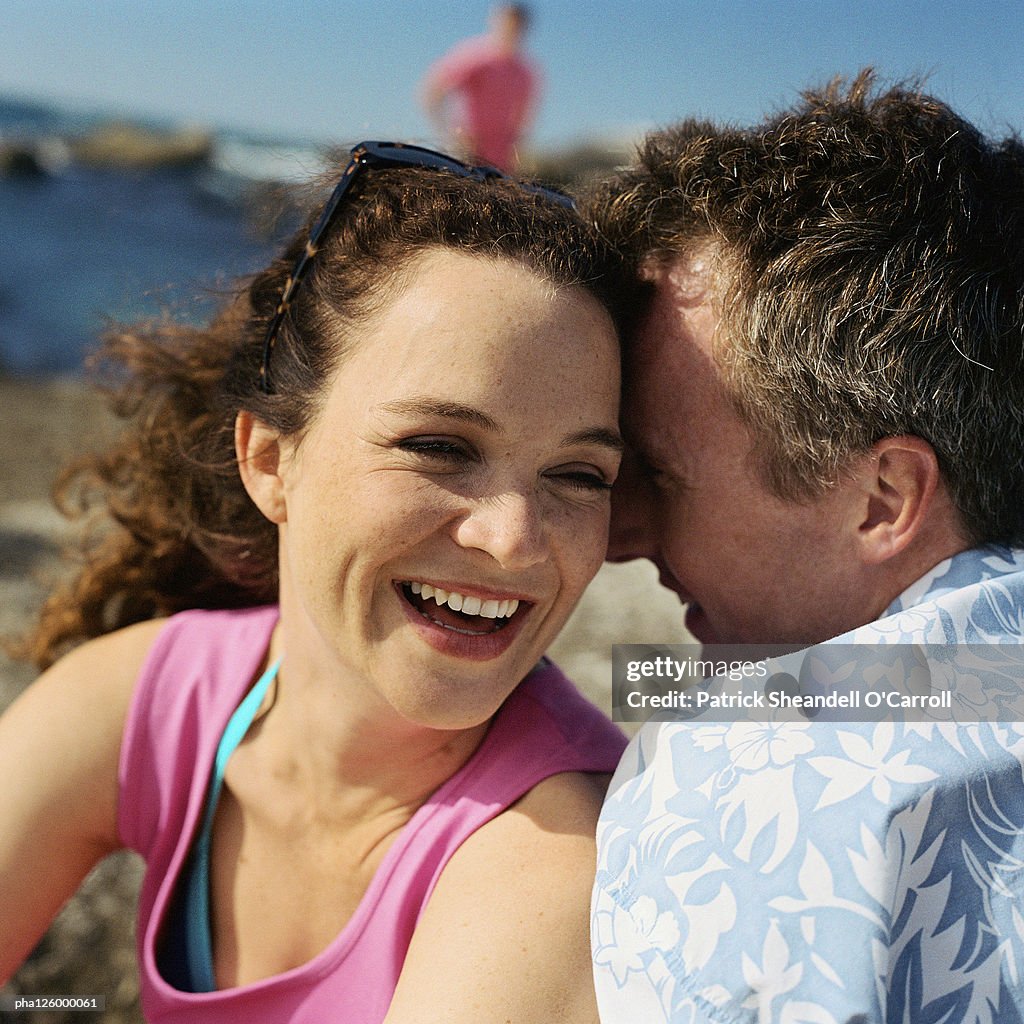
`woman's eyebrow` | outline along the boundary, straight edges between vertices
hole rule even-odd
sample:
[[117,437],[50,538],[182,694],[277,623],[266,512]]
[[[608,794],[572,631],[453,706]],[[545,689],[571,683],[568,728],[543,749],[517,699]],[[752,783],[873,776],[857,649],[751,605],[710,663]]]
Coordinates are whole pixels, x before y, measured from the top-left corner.
[[[498,432],[500,428],[496,421],[480,410],[460,403],[426,397],[396,399],[383,404],[381,408],[386,412],[402,415],[442,417],[468,423],[492,432]],[[565,437],[558,445],[564,448],[579,445],[597,445],[621,453],[624,447],[623,438],[615,431],[601,426],[581,430]]]
[[403,415],[435,416],[452,419],[473,424],[488,431],[497,432],[499,428],[498,424],[490,417],[476,408],[455,402],[429,398],[410,398],[393,400],[384,404],[381,408],[387,412]]
[[624,450],[624,441],[620,434],[616,431],[600,427],[595,427],[582,430],[568,436],[561,442],[560,447],[568,447],[578,445],[595,445],[608,448],[620,455]]

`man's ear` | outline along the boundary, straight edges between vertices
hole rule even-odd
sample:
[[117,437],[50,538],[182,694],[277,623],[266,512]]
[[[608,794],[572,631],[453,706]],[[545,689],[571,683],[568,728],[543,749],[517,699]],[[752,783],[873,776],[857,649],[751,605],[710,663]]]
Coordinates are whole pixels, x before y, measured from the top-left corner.
[[931,444],[919,437],[910,434],[884,438],[875,444],[864,461],[862,481],[867,498],[857,537],[864,559],[868,564],[879,564],[902,552],[926,531],[933,508],[933,500],[942,479],[937,458]]
[[255,417],[252,413],[243,410],[236,416],[235,431],[236,456],[243,485],[254,503],[268,520],[279,525],[287,521],[286,501],[281,471],[283,459],[280,434]]

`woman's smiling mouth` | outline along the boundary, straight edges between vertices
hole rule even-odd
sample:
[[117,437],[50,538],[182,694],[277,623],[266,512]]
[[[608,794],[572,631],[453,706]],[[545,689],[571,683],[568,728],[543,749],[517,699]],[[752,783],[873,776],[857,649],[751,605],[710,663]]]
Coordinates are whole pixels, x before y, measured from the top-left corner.
[[486,599],[453,591],[449,591],[431,584],[418,581],[406,581],[401,584],[402,593],[406,601],[426,619],[443,628],[469,636],[487,635],[505,628],[521,606],[520,599]]

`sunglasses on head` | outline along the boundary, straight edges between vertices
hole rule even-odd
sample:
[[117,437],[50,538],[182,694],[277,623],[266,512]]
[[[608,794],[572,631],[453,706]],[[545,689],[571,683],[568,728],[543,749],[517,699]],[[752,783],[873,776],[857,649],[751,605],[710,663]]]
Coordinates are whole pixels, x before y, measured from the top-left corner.
[[[349,160],[338,183],[312,228],[304,249],[291,271],[265,336],[259,379],[260,390],[265,394],[270,394],[269,363],[280,327],[308,270],[324,236],[334,221],[346,193],[361,170],[388,168],[419,168],[449,172],[461,177],[483,182],[490,179],[507,179],[507,175],[493,167],[468,165],[447,155],[417,146],[393,142],[363,141],[350,150]],[[541,195],[558,204],[574,210],[575,205],[571,197],[547,188],[519,183],[525,191]]]

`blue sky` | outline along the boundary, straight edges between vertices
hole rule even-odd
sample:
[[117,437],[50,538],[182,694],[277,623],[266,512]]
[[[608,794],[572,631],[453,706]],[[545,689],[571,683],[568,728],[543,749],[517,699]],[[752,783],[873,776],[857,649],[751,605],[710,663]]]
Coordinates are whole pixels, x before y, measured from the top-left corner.
[[[0,92],[259,132],[274,136],[345,142],[361,135],[433,139],[415,100],[416,85],[427,64],[458,39],[482,30],[490,4],[477,0],[455,0],[449,5],[408,0],[295,0],[62,0],[4,0],[0,21]],[[1024,126],[1024,4],[1019,0],[809,2],[805,0],[709,0],[705,2],[537,0],[530,48],[544,68],[547,87],[535,137],[540,146],[589,137],[633,135],[641,128],[693,114],[746,123],[791,102],[799,89],[871,63],[888,79],[927,73],[932,91],[991,132]]]

